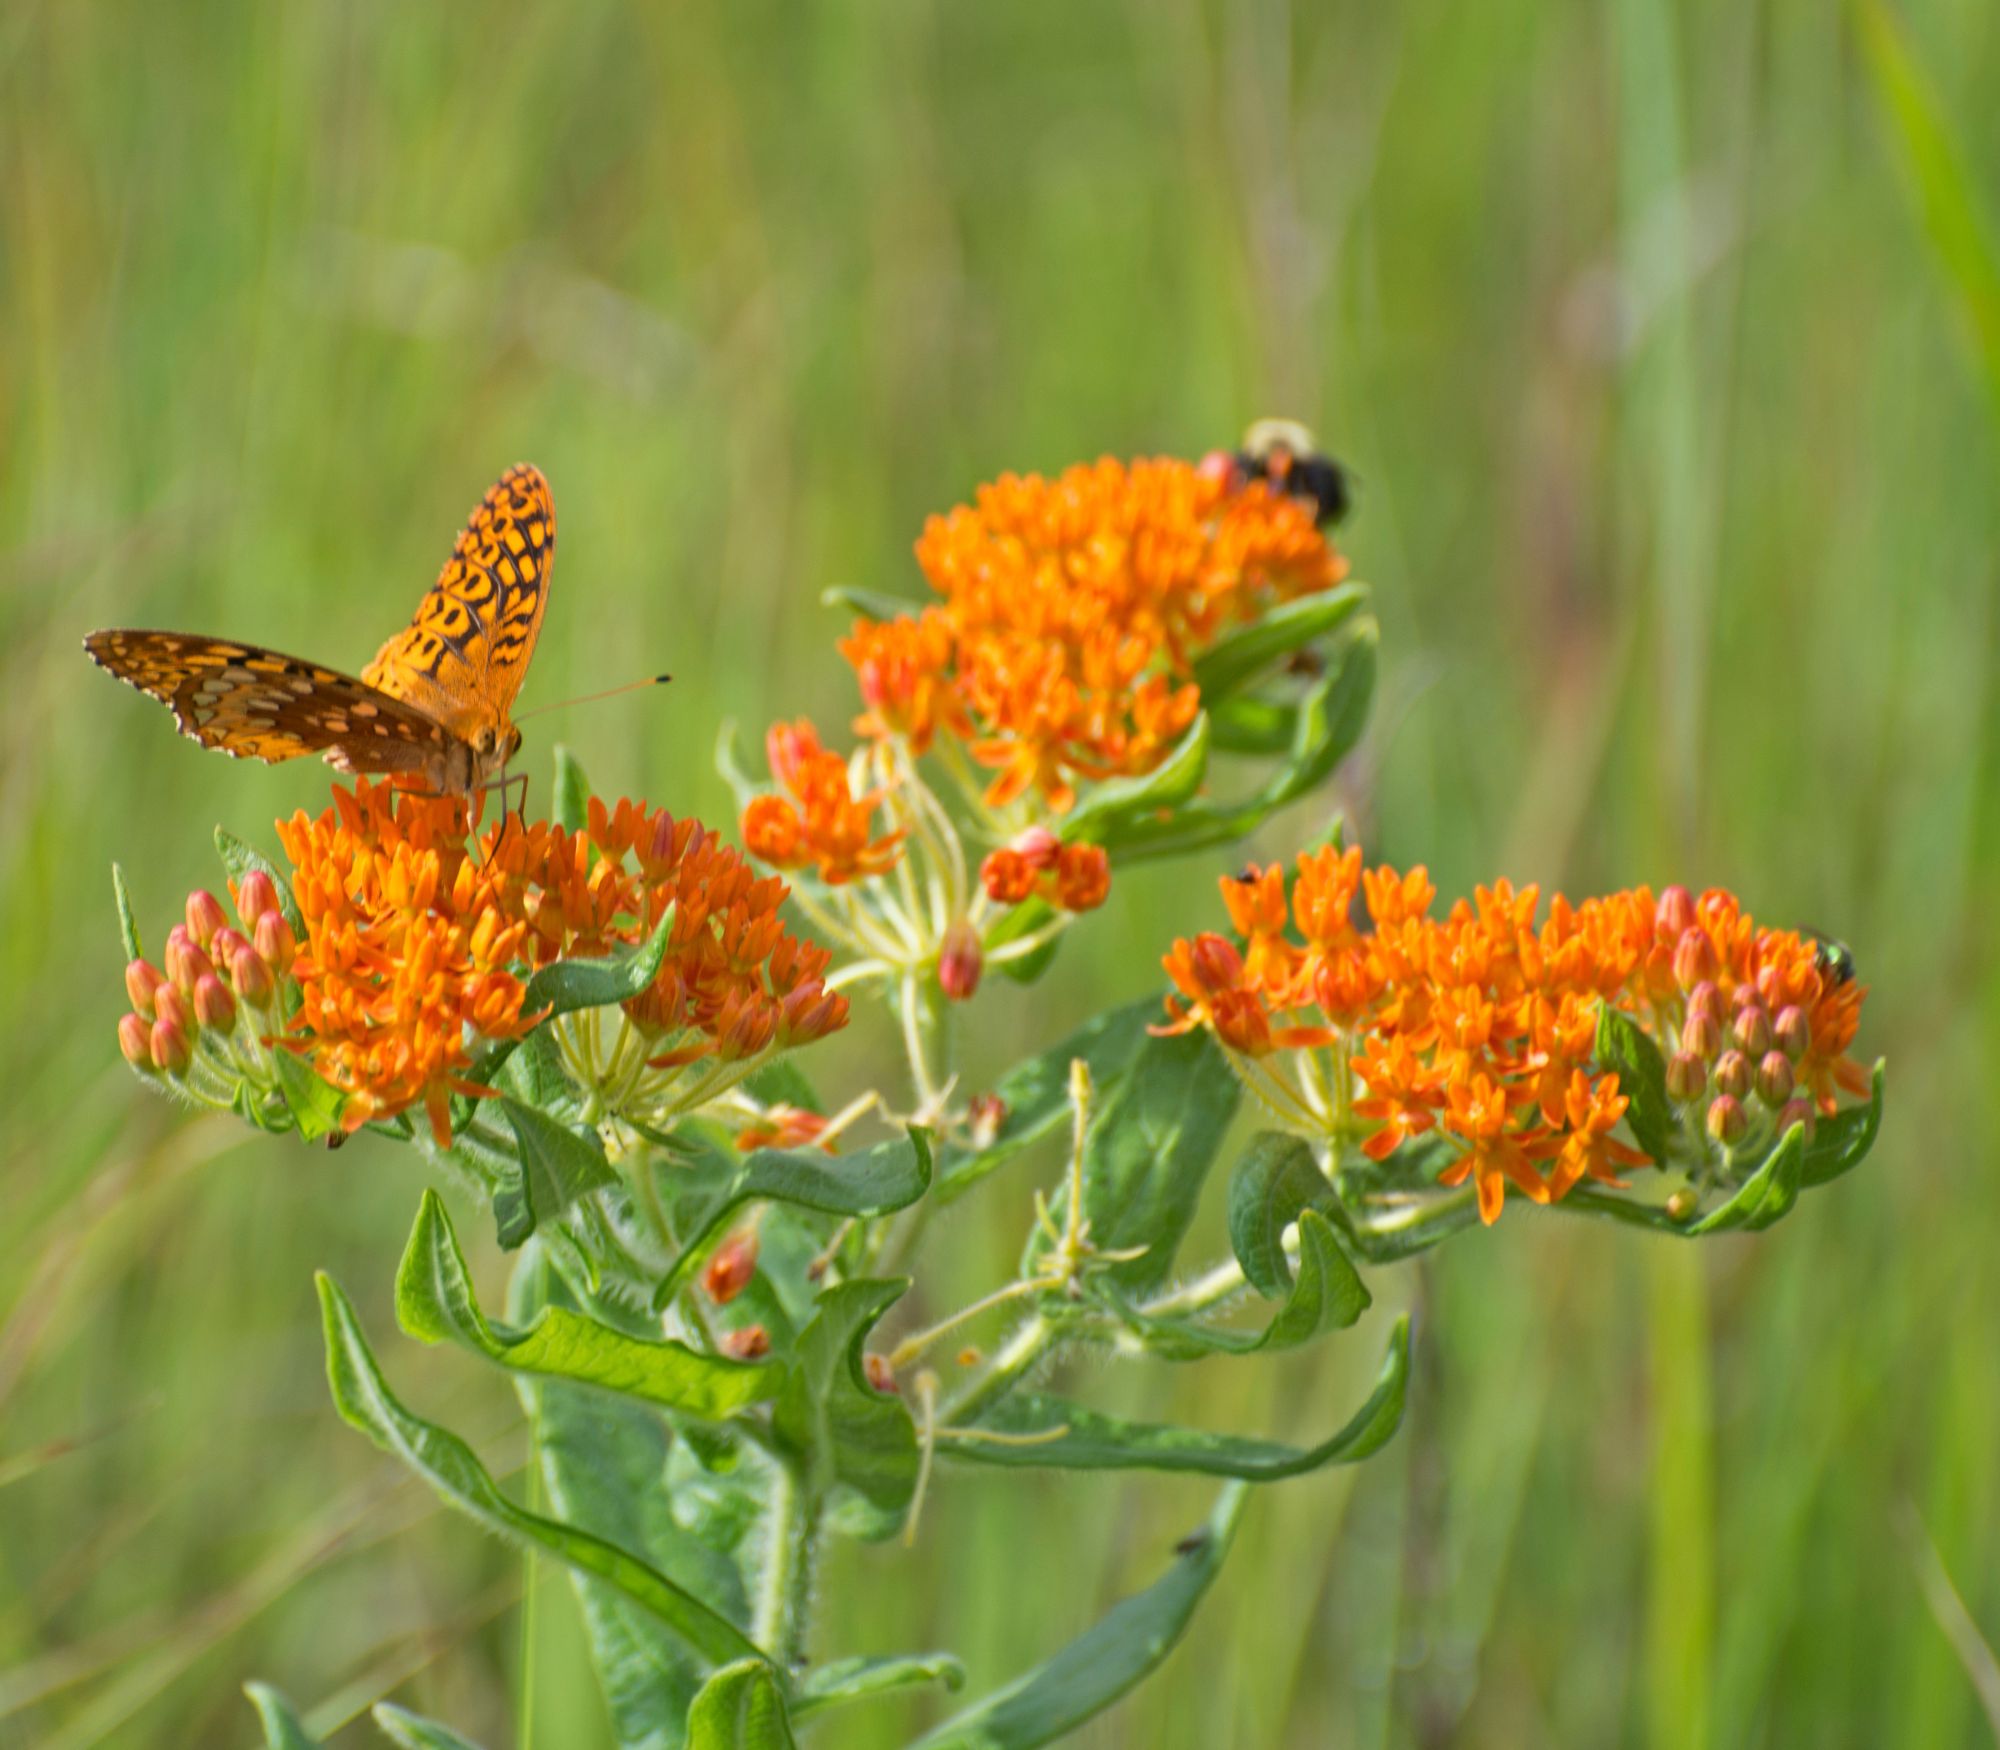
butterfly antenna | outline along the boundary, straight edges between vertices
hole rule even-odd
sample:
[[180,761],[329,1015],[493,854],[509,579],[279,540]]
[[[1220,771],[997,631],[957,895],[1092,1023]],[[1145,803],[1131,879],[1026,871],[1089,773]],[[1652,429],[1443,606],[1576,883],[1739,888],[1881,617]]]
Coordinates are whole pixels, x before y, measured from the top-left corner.
[[669,674],[659,674],[596,693],[572,698],[537,707],[531,711],[517,714],[513,720],[517,723],[542,714],[569,706],[597,702],[642,689],[669,683],[673,677]]

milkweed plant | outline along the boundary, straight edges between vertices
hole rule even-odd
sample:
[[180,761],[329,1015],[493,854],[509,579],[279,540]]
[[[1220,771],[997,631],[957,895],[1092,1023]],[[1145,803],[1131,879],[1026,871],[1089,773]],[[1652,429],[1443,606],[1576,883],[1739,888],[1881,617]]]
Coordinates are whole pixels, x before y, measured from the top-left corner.
[[[728,734],[718,756],[741,810],[725,830],[636,800],[603,801],[559,751],[551,820],[476,822],[465,803],[362,780],[277,826],[274,860],[219,832],[230,902],[196,891],[152,962],[119,879],[129,1002],[118,1041],[142,1080],[265,1129],[335,1146],[359,1129],[409,1145],[421,1189],[392,1309],[406,1336],[514,1375],[547,1512],[513,1500],[463,1438],[403,1403],[342,1287],[319,1277],[328,1373],[337,1412],[478,1523],[571,1571],[618,1742],[709,1750],[790,1745],[824,1713],[917,1685],[940,1692],[923,1746],[1025,1747],[1059,1740],[1154,1670],[1194,1615],[1255,1489],[1370,1457],[1396,1434],[1411,1360],[1407,1320],[1394,1325],[1371,1390],[1315,1445],[1129,1420],[1062,1393],[1061,1357],[1219,1366],[1340,1336],[1372,1302],[1368,1277],[1525,1203],[1687,1240],[1768,1226],[1866,1156],[1879,1125],[1883,1078],[1851,1057],[1865,992],[1846,950],[1810,933],[1758,924],[1733,893],[1671,884],[1573,900],[1497,879],[1447,903],[1424,870],[1375,864],[1336,830],[1284,860],[1246,866],[1232,845],[1323,785],[1363,732],[1375,679],[1378,630],[1327,531],[1342,505],[1329,464],[1283,443],[1202,459],[1104,460],[1048,478],[1007,474],[923,529],[915,555],[931,599],[837,592],[856,618],[839,647],[859,700],[848,748],[801,718],[769,727],[761,773]],[[966,1673],[949,1650],[851,1647],[816,1579],[827,1540],[911,1538],[938,1478],[1017,1468],[1202,1472],[1221,1481],[1205,1524],[1159,1546],[1161,1577],[1031,1671]],[[994,979],[1035,981],[1138,863],[1174,858],[1189,876],[1155,989],[1096,1014],[1071,1016],[990,1087],[969,1084],[955,1055]],[[1022,1236],[1012,1277],[968,1284],[933,1272],[923,1242],[934,1211],[972,1195]],[[851,1025],[857,1001],[891,1018],[881,1059],[839,1086],[815,1071],[816,1045]],[[1224,1174],[1229,1255],[1186,1256],[1197,1200]],[[514,1260],[505,1308],[481,1305],[466,1253],[496,1245]],[[250,1687],[271,1745],[312,1742],[277,1690]],[[463,1745],[445,1726],[384,1705],[376,1719],[401,1744]]]

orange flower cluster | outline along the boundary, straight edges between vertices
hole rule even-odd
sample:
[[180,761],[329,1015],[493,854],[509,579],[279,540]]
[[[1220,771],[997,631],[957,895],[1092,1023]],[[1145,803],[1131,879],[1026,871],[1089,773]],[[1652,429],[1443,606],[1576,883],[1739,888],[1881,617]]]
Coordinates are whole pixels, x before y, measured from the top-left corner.
[[831,886],[884,873],[897,862],[904,833],[901,829],[876,836],[872,821],[887,792],[879,789],[855,796],[846,760],[824,748],[812,723],[804,719],[771,727],[766,740],[771,773],[788,795],[765,795],[753,799],[742,816],[742,829],[749,852],[774,867],[788,869],[811,867]]
[[343,1119],[349,1130],[422,1102],[441,1146],[450,1141],[449,1096],[490,1093],[464,1076],[479,1041],[521,1036],[542,1017],[524,1011],[526,988],[517,968],[604,955],[645,940],[673,906],[666,958],[652,985],[624,1007],[649,1040],[672,1042],[660,1063],[743,1059],[822,1037],[846,1023],[846,1001],[824,986],[827,952],[799,942],[777,920],[785,884],[755,877],[741,856],[699,823],[621,800],[612,811],[593,798],[585,831],[510,819],[486,832],[475,857],[463,845],[463,805],[360,780],[315,821],[302,812],[278,826],[307,935],[292,970],[302,997],[286,1042],[347,1096]]
[[855,726],[864,736],[902,736],[920,753],[941,730],[965,741],[974,759],[995,771],[986,799],[997,808],[1033,790],[1060,812],[1074,803],[1077,780],[1147,772],[1188,728],[1200,707],[1191,664],[1218,635],[1279,603],[1335,586],[1347,568],[1316,526],[1312,506],[1259,480],[1169,459],[1122,462],[1108,458],[1049,478],[1008,475],[978,491],[976,503],[930,519],[915,551],[943,605],[887,621],[860,621],[840,648],[854,669],[867,708]]
[[462,844],[464,809],[456,800],[415,796],[361,780],[351,792],[336,786],[333,806],[315,820],[301,811],[276,827],[294,870],[292,885],[307,935],[292,969],[302,997],[283,1044],[309,1059],[319,1074],[346,1094],[342,1121],[349,1131],[422,1102],[440,1146],[450,1146],[449,1095],[489,1092],[464,1078],[472,1057],[468,1039],[519,1037],[538,1017],[523,1013],[525,988],[510,966],[521,952],[527,926],[502,903],[496,873],[467,857]]
[[[1607,1002],[1631,1013],[1666,1043],[1669,1090],[1685,1115],[1704,1100],[1708,1133],[1727,1144],[1746,1134],[1750,1098],[1772,1111],[1777,1130],[1834,1109],[1836,1091],[1863,1092],[1866,1078],[1848,1056],[1865,990],[1832,969],[1823,950],[1796,931],[1759,928],[1729,892],[1633,889],[1574,905],[1558,894],[1537,926],[1538,890],[1499,882],[1433,919],[1434,890],[1424,870],[1363,869],[1359,848],[1301,854],[1289,891],[1280,865],[1222,880],[1223,897],[1239,940],[1212,933],[1177,941],[1164,963],[1179,996],[1168,998],[1171,1033],[1207,1026],[1231,1052],[1260,1063],[1275,1052],[1339,1048],[1362,1093],[1349,1107],[1369,1156],[1379,1160],[1410,1138],[1441,1129],[1462,1151],[1440,1181],[1475,1180],[1482,1219],[1496,1220],[1509,1185],[1541,1204],[1560,1198],[1586,1178],[1617,1185],[1616,1169],[1649,1159],[1614,1137],[1629,1098],[1593,1061],[1599,1006]],[[1344,1123],[1336,1108],[1310,1105],[1325,1076],[1302,1076],[1299,1107],[1331,1134]],[[1358,928],[1351,912],[1359,894],[1373,928]]]
[[987,855],[979,868],[982,887],[990,901],[1009,908],[1037,896],[1057,910],[1074,913],[1097,909],[1108,897],[1110,882],[1109,858],[1101,847],[1089,844],[1062,844],[1048,828],[1035,825]]

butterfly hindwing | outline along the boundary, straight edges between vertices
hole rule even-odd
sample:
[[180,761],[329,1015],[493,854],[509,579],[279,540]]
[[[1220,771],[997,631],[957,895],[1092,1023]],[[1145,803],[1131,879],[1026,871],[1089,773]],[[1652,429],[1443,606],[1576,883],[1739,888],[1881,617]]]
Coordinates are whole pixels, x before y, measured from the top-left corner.
[[533,652],[545,610],[555,542],[552,496],[543,474],[531,465],[516,465],[488,490],[460,536],[436,583],[422,599],[408,628],[387,641],[364,673],[366,682],[410,703],[468,742],[482,729],[504,727]]
[[272,762],[318,753],[346,771],[381,773],[420,770],[433,763],[448,743],[444,727],[403,701],[359,679],[322,666],[253,645],[195,635],[114,628],[89,634],[84,645],[98,665],[170,707],[183,734],[210,748]]

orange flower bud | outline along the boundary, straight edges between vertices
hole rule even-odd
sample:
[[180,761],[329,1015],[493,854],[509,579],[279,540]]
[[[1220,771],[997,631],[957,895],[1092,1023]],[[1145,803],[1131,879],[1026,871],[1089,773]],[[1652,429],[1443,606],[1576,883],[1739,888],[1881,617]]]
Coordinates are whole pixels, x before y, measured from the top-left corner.
[[149,1021],[153,1018],[155,993],[165,981],[163,975],[145,959],[139,958],[129,962],[125,976],[128,997],[136,1014]]
[[805,860],[802,851],[802,824],[795,807],[781,797],[766,795],[754,798],[742,813],[741,826],[744,845],[752,855],[775,867],[792,868]]
[[1677,945],[1697,920],[1696,907],[1692,894],[1683,886],[1672,884],[1661,893],[1655,916],[1655,930],[1658,941]]
[[228,987],[213,971],[201,975],[194,988],[192,1004],[197,1023],[206,1028],[226,1032],[234,1027],[236,1016],[236,1001]]
[[1720,1024],[1722,1017],[1722,1004],[1720,988],[1713,982],[1705,980],[1696,985],[1687,995],[1687,1013],[1690,1018],[1696,1015],[1704,1015]]
[[716,1305],[724,1305],[736,1298],[749,1284],[755,1273],[759,1250],[759,1238],[755,1228],[744,1228],[729,1236],[711,1256],[703,1271],[701,1280],[705,1292]]
[[164,982],[156,988],[154,995],[155,1020],[166,1022],[185,1032],[191,1024],[192,1016],[187,997],[173,984]]
[[981,864],[980,879],[987,897],[996,904],[1011,906],[1026,900],[1034,892],[1036,871],[1022,854],[1010,847],[1002,847],[988,854]]
[[718,1055],[725,1061],[757,1056],[772,1043],[777,1033],[780,1016],[777,1006],[760,996],[738,994],[726,1005],[719,1023],[717,1038]]
[[296,957],[297,945],[292,930],[280,911],[274,907],[260,916],[256,921],[253,938],[256,951],[276,976],[283,977],[289,972]]
[[1731,1145],[1741,1138],[1747,1127],[1747,1117],[1737,1098],[1725,1093],[1717,1097],[1708,1108],[1706,1127],[1711,1137],[1726,1146]]
[[1705,1092],[1707,1080],[1707,1066],[1703,1055],[1690,1051],[1681,1051],[1669,1060],[1664,1077],[1668,1092],[1675,1100],[1685,1102],[1699,1098]]
[[1773,1031],[1774,1044],[1795,1064],[1803,1057],[1811,1042],[1811,1032],[1809,1019],[1804,1009],[1795,1004],[1780,1009]]
[[198,889],[189,894],[185,907],[186,927],[198,945],[206,948],[218,930],[226,926],[226,915],[220,903],[212,893]]
[[1733,1023],[1733,1030],[1736,1041],[1743,1051],[1752,1058],[1761,1058],[1771,1047],[1773,1037],[1769,1016],[1760,1004],[1748,1004],[1738,1010]]
[[723,1355],[734,1360],[747,1362],[761,1360],[770,1353],[771,1345],[767,1328],[760,1323],[754,1323],[726,1333],[720,1339],[719,1346]]
[[249,939],[233,927],[225,925],[214,933],[207,947],[207,951],[219,971],[226,971],[232,964],[238,951],[250,947]]
[[979,934],[967,920],[959,919],[948,928],[939,952],[937,967],[939,983],[944,994],[949,1000],[964,1001],[974,996],[980,981],[983,963]]
[[1791,1062],[1783,1052],[1775,1049],[1765,1054],[1757,1068],[1756,1089],[1759,1097],[1766,1105],[1776,1108],[1784,1106],[1789,1100],[1794,1086],[1794,1076]]
[[1719,957],[1707,931],[1695,925],[1681,934],[1675,948],[1673,966],[1676,981],[1685,989],[1691,990],[1702,981],[1712,978],[1719,969]]
[[1006,1121],[1008,1110],[1006,1103],[996,1093],[986,1092],[974,1096],[968,1104],[967,1117],[970,1145],[977,1150],[984,1150],[994,1142]]
[[1721,1048],[1722,1033],[1719,1021],[1712,1015],[1691,1013],[1682,1029],[1680,1042],[1684,1053],[1706,1062],[1712,1061]]
[[246,944],[237,951],[230,964],[231,978],[240,1001],[260,1010],[267,1008],[275,994],[275,982],[267,965],[254,949]]
[[1107,855],[1099,845],[1064,845],[1057,860],[1055,903],[1063,910],[1076,913],[1097,909],[1106,901],[1110,884],[1110,873]]
[[149,1037],[149,1052],[155,1067],[169,1074],[183,1074],[191,1064],[192,1049],[187,1032],[178,1021],[163,1016],[154,1021]]
[[149,1071],[154,1067],[151,1052],[149,1023],[137,1013],[129,1012],[119,1018],[118,1031],[121,1053],[136,1068]]
[[843,993],[828,990],[815,979],[799,986],[789,993],[780,1006],[782,1042],[787,1047],[815,1041],[843,1028],[848,1020],[848,1001]]
[[1222,936],[1206,931],[1194,940],[1190,960],[1194,973],[1204,989],[1212,993],[1232,989],[1242,977],[1243,962],[1235,946]]
[[236,888],[235,895],[238,913],[246,931],[254,931],[259,920],[265,913],[280,910],[280,901],[275,883],[265,871],[258,869],[250,872]]
[[864,1354],[864,1372],[868,1383],[875,1391],[883,1393],[893,1393],[898,1390],[893,1369],[887,1357],[874,1351]]

